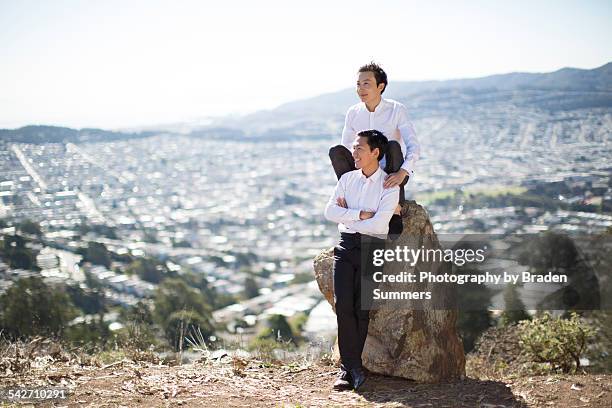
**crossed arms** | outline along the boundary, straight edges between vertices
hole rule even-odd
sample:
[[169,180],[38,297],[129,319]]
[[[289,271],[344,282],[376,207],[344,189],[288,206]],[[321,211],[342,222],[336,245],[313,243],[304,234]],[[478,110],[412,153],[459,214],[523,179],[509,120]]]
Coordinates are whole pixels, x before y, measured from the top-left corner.
[[[397,206],[399,199],[399,187],[388,188],[383,190],[376,210],[355,208],[349,208],[346,199],[346,177],[342,176],[338,182],[335,189],[326,206],[324,214],[327,220],[342,224],[354,231],[371,236],[387,235],[389,222]],[[351,202],[360,200],[348,200]]]

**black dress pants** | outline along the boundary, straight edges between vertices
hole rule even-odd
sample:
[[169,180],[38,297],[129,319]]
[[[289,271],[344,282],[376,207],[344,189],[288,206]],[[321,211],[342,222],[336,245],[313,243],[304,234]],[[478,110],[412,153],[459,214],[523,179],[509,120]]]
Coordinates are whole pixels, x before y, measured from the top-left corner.
[[373,279],[372,254],[375,249],[384,249],[384,240],[356,233],[342,233],[339,244],[334,248],[333,276],[334,280],[334,293],[338,330],[338,342],[342,366],[347,370],[362,367],[362,361],[361,357],[368,331],[369,319],[369,313],[374,285]]

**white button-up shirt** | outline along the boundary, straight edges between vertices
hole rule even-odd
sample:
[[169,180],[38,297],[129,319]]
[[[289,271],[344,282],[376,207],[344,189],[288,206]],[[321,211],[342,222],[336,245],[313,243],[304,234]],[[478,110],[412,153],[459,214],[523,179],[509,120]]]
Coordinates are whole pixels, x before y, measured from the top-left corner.
[[[380,238],[388,235],[388,226],[399,200],[399,186],[385,189],[383,185],[387,174],[379,167],[375,173],[366,178],[361,169],[345,173],[339,180],[334,191],[325,208],[325,218],[338,224],[339,232],[355,233],[356,232]],[[371,219],[360,220],[360,214],[361,210],[375,213]],[[348,208],[344,208],[336,204],[339,197],[343,197],[346,201]]]
[[[404,161],[401,168],[406,170],[410,175],[414,173],[415,162],[419,159],[420,148],[413,125],[408,119],[407,109],[404,105],[391,99],[386,99],[382,98],[380,102],[373,112],[369,112],[364,102],[359,103],[349,108],[346,115],[344,128],[342,134],[342,144],[351,152],[353,142],[359,132],[372,129],[377,130],[384,134],[389,141],[395,140],[399,143],[404,157]],[[387,158],[383,158],[380,163],[381,168],[385,168]]]

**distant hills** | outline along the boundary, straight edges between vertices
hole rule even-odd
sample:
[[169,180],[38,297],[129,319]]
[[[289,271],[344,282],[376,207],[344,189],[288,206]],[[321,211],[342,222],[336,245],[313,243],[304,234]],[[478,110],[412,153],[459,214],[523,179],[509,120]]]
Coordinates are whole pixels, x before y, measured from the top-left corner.
[[[393,82],[393,77],[383,96],[403,102],[409,109],[412,119],[431,117],[448,116],[474,108],[501,107],[505,106],[550,111],[605,107],[612,107],[612,62],[591,70],[571,68],[564,68],[551,73],[514,73],[495,75],[480,78],[437,81],[407,82]],[[358,102],[354,89],[346,89],[340,91],[284,104],[273,110],[261,111],[230,121],[223,119],[216,121],[213,125],[238,128],[249,135],[262,135],[283,134],[292,129],[307,133],[316,134],[320,132],[327,133],[335,127],[341,126],[347,108]]]
[[[405,82],[394,82],[392,77],[384,96],[406,104],[413,120],[430,117],[451,116],[474,109],[493,109],[502,110],[506,107],[552,111],[612,107],[612,62],[591,70],[571,68],[565,68],[549,73],[514,73],[495,75],[480,78],[437,81]],[[193,127],[186,125],[193,137],[216,137],[238,139],[247,137],[270,138],[305,136],[325,136],[336,133],[341,125],[347,108],[358,101],[353,88],[284,104],[275,109],[262,111],[240,117],[214,119],[209,125]],[[28,126],[17,129],[0,129],[0,140],[34,143],[51,142],[87,142],[146,137],[171,129],[149,130],[137,133],[108,131],[99,129],[75,129],[51,126]]]
[[116,132],[92,128],[75,129],[64,127],[37,125],[32,125],[14,129],[0,129],[0,140],[5,141],[28,143],[72,143],[116,140],[134,138],[147,137],[159,133],[150,131],[135,133]]

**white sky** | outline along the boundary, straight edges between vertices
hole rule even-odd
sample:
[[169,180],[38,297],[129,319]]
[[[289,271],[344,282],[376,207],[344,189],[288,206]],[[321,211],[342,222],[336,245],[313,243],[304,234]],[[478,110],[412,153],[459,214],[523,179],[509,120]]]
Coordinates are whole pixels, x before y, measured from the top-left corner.
[[113,128],[174,122],[272,108],[282,103],[354,86],[356,68],[373,58],[385,68],[391,81],[462,78],[517,71],[546,72],[566,67],[593,68],[612,61],[612,3],[606,1],[342,1],[335,0],[283,1],[134,1],[0,0],[0,127],[10,128],[31,124]]

